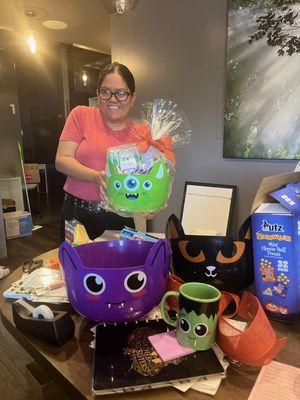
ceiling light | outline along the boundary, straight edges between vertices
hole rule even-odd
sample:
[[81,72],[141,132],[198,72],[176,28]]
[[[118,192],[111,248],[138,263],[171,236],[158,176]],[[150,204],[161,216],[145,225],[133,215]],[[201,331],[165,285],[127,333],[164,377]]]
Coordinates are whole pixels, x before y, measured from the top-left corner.
[[87,85],[88,77],[85,71],[84,71],[82,75],[83,85],[86,86]]
[[36,52],[36,42],[34,38],[33,34],[30,34],[27,40],[27,43],[29,47],[31,54],[35,54]]
[[140,0],[102,0],[103,6],[107,11],[109,14],[113,14],[117,12],[120,14],[122,14],[127,11],[132,10],[136,7],[139,1]]
[[126,6],[126,0],[115,0],[114,3],[115,3],[116,11],[120,14],[124,13]]
[[24,13],[27,17],[36,17],[38,15],[37,12],[36,12],[32,10],[25,10]]
[[47,20],[43,22],[43,24],[46,28],[56,30],[62,30],[67,28],[68,26],[68,24],[62,21],[56,20]]

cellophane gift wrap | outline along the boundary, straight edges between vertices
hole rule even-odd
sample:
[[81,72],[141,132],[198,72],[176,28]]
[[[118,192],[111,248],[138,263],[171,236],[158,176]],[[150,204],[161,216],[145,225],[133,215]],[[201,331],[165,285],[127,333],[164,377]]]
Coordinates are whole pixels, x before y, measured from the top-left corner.
[[177,104],[165,99],[157,99],[152,102],[145,103],[142,107],[142,121],[134,126],[134,133],[137,139],[136,143],[113,147],[108,150],[106,167],[107,185],[107,202],[102,203],[104,208],[123,216],[139,215],[144,216],[160,211],[165,206],[170,195],[175,172],[175,158],[172,147],[185,145],[190,142],[191,132],[187,118]]

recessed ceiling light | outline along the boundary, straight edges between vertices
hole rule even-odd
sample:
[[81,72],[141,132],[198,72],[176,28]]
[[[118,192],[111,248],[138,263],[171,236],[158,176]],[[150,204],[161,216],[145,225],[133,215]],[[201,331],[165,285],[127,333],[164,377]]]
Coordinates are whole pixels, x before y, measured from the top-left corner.
[[24,12],[27,17],[35,17],[39,14],[38,13],[32,10],[25,10],[25,12]]
[[52,20],[46,20],[48,21],[44,21],[43,24],[46,28],[51,29],[57,30],[66,29],[68,27],[67,23],[63,22],[64,21]]

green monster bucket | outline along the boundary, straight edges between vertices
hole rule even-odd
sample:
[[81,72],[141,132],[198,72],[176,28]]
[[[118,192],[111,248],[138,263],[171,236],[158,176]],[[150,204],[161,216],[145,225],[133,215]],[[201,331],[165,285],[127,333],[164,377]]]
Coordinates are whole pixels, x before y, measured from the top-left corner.
[[107,176],[107,182],[108,186],[107,193],[110,207],[118,212],[127,213],[150,213],[159,211],[165,204],[169,196],[171,177],[168,169],[167,163],[161,159],[154,161],[151,168],[146,173],[120,173],[117,168],[110,159],[108,159],[106,172]]

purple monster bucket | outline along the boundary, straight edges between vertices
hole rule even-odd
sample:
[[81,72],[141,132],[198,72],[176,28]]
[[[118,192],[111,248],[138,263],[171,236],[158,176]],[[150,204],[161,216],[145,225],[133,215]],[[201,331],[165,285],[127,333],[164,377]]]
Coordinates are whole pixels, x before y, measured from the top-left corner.
[[66,242],[61,244],[59,250],[59,259],[63,268],[69,301],[76,311],[87,318],[96,321],[110,323],[131,321],[141,317],[149,312],[154,306],[158,304],[166,290],[170,261],[171,251],[166,240],[159,240],[155,243],[143,241],[116,240],[112,241],[99,242],[72,247]]

